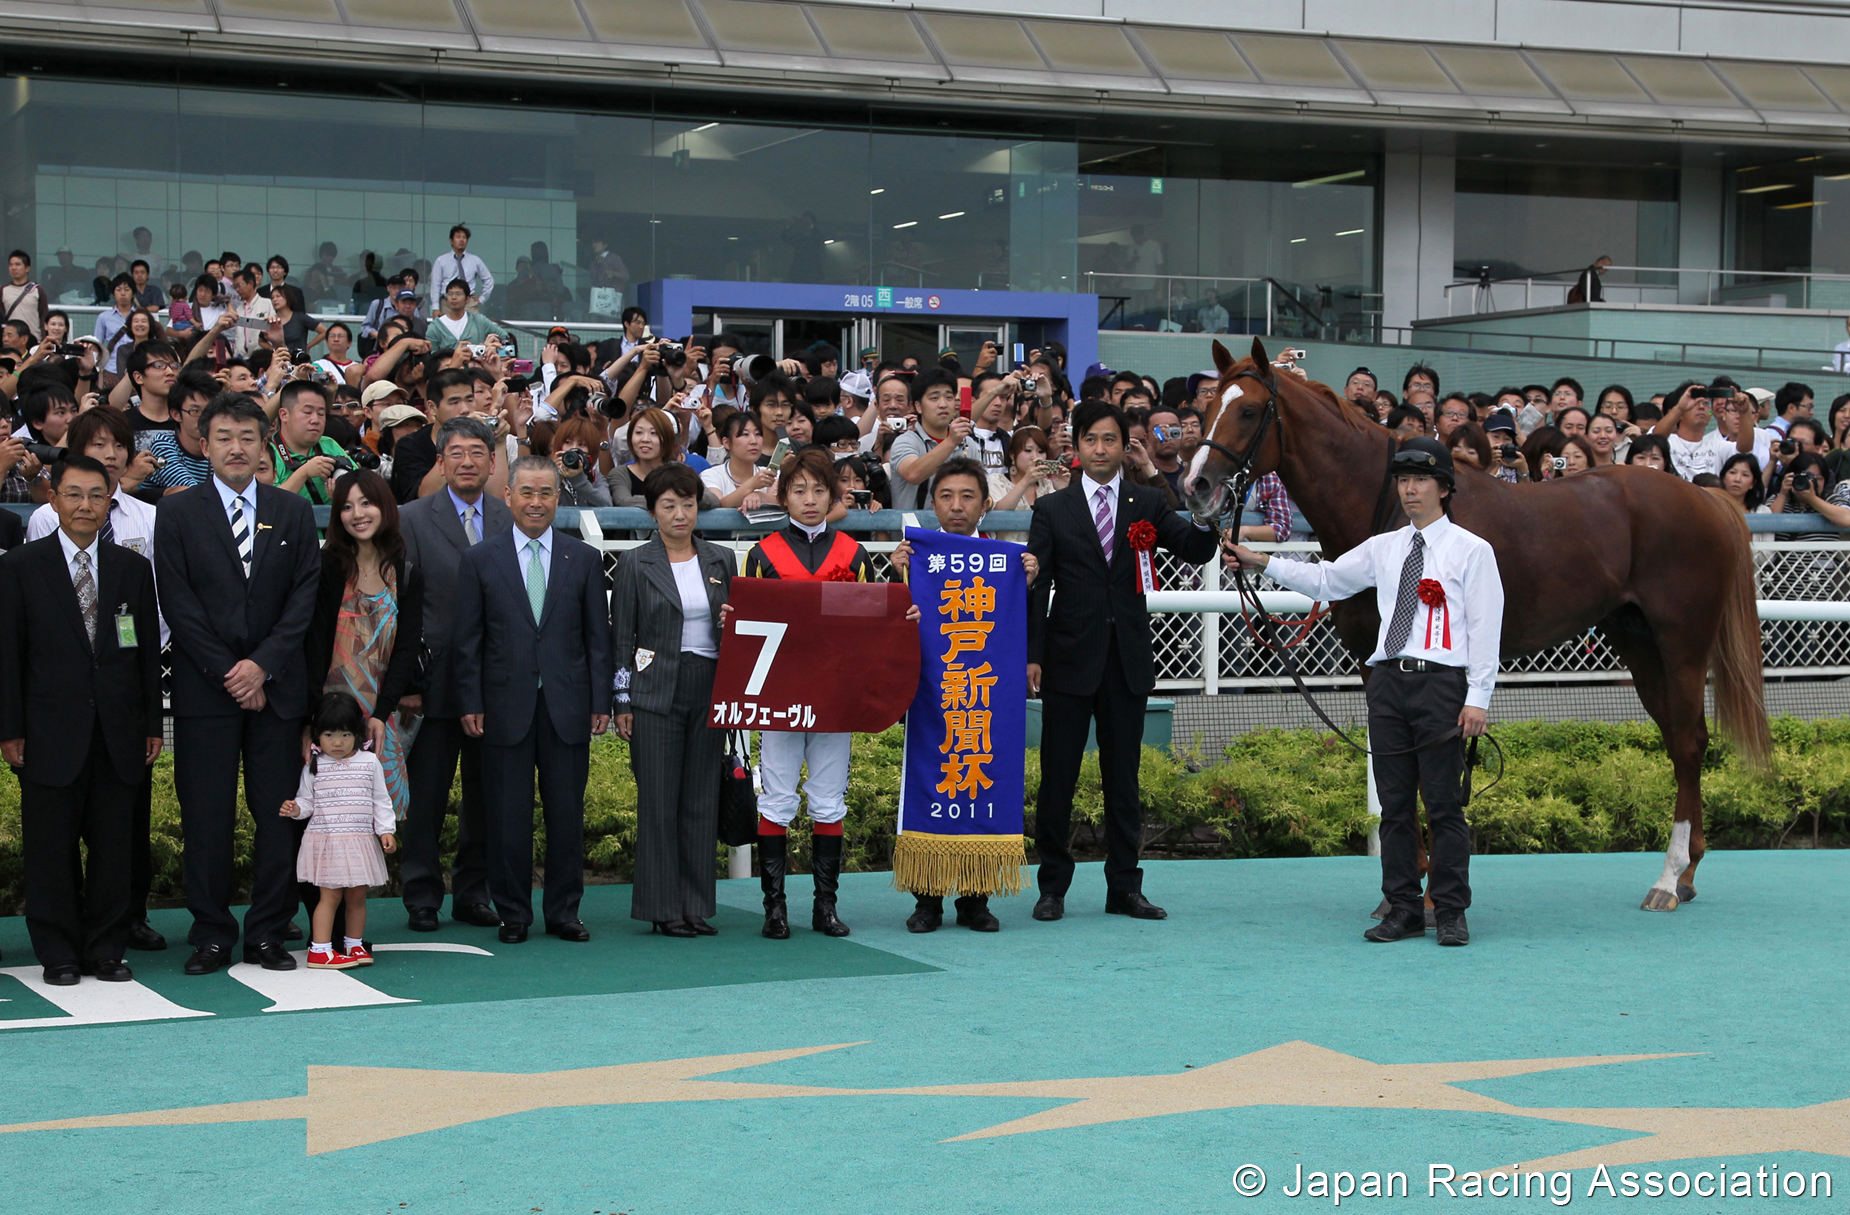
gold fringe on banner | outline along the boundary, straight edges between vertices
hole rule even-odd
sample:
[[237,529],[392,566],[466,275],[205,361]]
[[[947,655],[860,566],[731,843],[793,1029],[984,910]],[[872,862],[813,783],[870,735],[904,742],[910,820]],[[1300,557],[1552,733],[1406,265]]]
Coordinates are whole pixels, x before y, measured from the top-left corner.
[[1014,895],[1020,893],[1026,861],[1024,839],[1022,835],[948,835],[907,831],[897,837],[893,865],[894,888],[921,895]]

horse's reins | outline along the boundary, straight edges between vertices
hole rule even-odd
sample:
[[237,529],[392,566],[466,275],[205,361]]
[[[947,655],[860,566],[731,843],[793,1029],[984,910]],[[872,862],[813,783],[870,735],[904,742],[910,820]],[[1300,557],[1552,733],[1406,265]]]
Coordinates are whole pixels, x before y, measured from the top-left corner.
[[[1305,683],[1292,650],[1308,638],[1311,628],[1330,611],[1329,605],[1315,606],[1304,622],[1284,622],[1263,608],[1242,564],[1234,563],[1234,579],[1244,625],[1255,641],[1278,656],[1299,695],[1322,724],[1344,744],[1365,757],[1395,757],[1417,753],[1461,737],[1458,726],[1415,746],[1393,751],[1373,751],[1349,737],[1320,706]],[[1228,379],[1250,378],[1267,389],[1268,397],[1257,428],[1240,453],[1208,437],[1203,444],[1227,457],[1235,467],[1224,483],[1232,491],[1230,513],[1237,523],[1254,486],[1250,467],[1277,416],[1278,387],[1269,365],[1263,375],[1253,369],[1233,372]],[[1378,497],[1372,534],[1381,534],[1392,517],[1391,470]],[[1478,761],[1478,737],[1468,741],[1462,783],[1461,806],[1470,804],[1472,772]],[[1499,783],[1505,774],[1501,745],[1487,732],[1483,736],[1498,756],[1498,774],[1485,791]],[[1280,627],[1297,629],[1297,636],[1288,642],[1279,640]],[[1390,442],[1388,457],[1390,471],[1395,448]]]

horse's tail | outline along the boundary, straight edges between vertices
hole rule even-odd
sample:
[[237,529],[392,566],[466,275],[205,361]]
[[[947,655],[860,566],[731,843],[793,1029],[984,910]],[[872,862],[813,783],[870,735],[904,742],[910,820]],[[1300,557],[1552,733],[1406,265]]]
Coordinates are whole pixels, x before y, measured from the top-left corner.
[[1726,512],[1728,524],[1720,563],[1724,594],[1719,635],[1712,656],[1716,718],[1723,733],[1752,765],[1764,768],[1770,760],[1771,737],[1763,696],[1764,685],[1761,629],[1758,614],[1755,568],[1749,533],[1737,507],[1717,490],[1711,500]]

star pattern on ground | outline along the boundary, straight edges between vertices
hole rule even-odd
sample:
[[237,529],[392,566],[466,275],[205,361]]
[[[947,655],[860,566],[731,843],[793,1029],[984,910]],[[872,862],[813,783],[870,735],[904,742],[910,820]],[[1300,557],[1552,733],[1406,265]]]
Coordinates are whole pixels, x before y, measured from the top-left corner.
[[1301,1041],[1293,1041],[1206,1066],[1168,1074],[959,1085],[885,1090],[894,1094],[1068,1099],[1066,1104],[952,1138],[952,1142],[1121,1122],[1168,1115],[1259,1106],[1446,1110],[1535,1117],[1534,1112],[1458,1087],[1458,1083],[1540,1072],[1674,1057],[1665,1055],[1604,1056],[1444,1063],[1380,1064]]
[[534,1111],[589,1106],[848,1096],[956,1096],[1053,1099],[1063,1104],[951,1138],[948,1142],[994,1138],[1202,1112],[1254,1107],[1429,1110],[1483,1113],[1643,1133],[1638,1138],[1481,1172],[1571,1169],[1726,1156],[1804,1152],[1850,1157],[1850,1099],[1794,1108],[1524,1108],[1459,1087],[1463,1083],[1550,1071],[1682,1057],[1662,1054],[1383,1064],[1297,1040],[1176,1073],[877,1089],[771,1084],[707,1079],[718,1074],[864,1045],[850,1043],[533,1073],[352,1066],[309,1066],[302,1096],[78,1117],[0,1126],[0,1134],[40,1131],[304,1120],[307,1154],[316,1155]]
[[538,1073],[508,1073],[349,1066],[309,1066],[306,1092],[303,1096],[112,1115],[101,1115],[1,1126],[0,1133],[89,1128],[189,1125],[305,1119],[308,1154],[314,1155],[527,1112],[569,1107],[844,1095],[848,1090],[705,1080],[704,1076],[837,1050],[863,1042],[638,1063]]
[[1850,1158],[1850,1098],[1802,1107],[1744,1108],[1611,1108],[1524,1110],[1529,1116],[1596,1127],[1646,1132],[1642,1137],[1514,1165],[1480,1170],[1485,1173],[1567,1170],[1696,1159],[1804,1152]]

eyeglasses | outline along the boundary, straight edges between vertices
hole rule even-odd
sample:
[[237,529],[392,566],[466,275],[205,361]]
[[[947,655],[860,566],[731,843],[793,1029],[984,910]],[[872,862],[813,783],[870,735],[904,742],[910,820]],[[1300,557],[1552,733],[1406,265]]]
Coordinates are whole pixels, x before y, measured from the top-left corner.
[[59,498],[70,504],[100,504],[108,502],[112,496],[111,492],[106,489],[90,491],[59,489],[56,494]]
[[175,371],[179,369],[178,364],[165,360],[151,360],[144,365],[147,371]]

